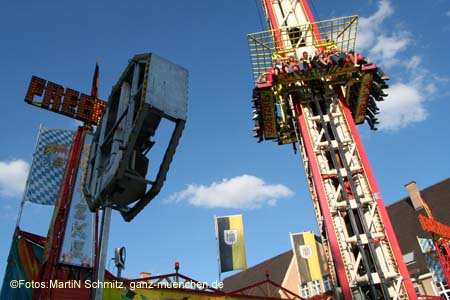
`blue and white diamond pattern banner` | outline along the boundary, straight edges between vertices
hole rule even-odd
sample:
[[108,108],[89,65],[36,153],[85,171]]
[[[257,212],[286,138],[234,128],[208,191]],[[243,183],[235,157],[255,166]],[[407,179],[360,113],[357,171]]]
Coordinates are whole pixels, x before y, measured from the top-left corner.
[[74,134],[74,131],[42,128],[39,137],[30,172],[26,190],[25,201],[29,201],[33,203],[45,205],[53,205],[55,204],[66,164],[67,158]]
[[441,264],[435,252],[436,251],[433,243],[431,239],[419,238],[418,237],[418,241],[423,254],[427,265],[430,271],[435,282],[437,283],[445,281],[445,280]]

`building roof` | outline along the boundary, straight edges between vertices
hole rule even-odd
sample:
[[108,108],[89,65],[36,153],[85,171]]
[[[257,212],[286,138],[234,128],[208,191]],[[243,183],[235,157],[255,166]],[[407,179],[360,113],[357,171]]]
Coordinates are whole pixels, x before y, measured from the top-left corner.
[[[414,253],[414,263],[408,264],[408,269],[412,278],[429,272],[416,237],[425,238],[431,238],[431,234],[423,230],[418,219],[419,214],[427,215],[424,209],[415,210],[412,204],[411,200],[409,196],[386,207],[403,254]],[[450,178],[442,181],[420,191],[422,197],[428,205],[433,215],[436,220],[450,226]]]
[[[279,255],[262,262],[243,271],[226,278],[223,281],[224,285],[223,289],[225,292],[229,292],[266,280],[266,272],[268,272],[270,276],[270,280],[276,283],[281,285],[286,274],[290,264],[293,257],[293,252],[290,250]],[[271,291],[271,295],[277,289],[273,286],[273,291]]]

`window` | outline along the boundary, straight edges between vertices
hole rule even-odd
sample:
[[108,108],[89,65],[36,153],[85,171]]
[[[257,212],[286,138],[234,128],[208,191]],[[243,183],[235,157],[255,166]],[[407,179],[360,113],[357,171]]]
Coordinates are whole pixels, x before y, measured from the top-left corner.
[[421,295],[421,292],[419,287],[418,286],[414,287],[414,288],[417,295]]
[[303,284],[301,287],[301,295],[306,298],[308,298],[310,295],[308,287],[308,284]]
[[331,278],[328,274],[327,276],[324,276],[323,280],[325,292],[330,291],[334,290],[333,289],[332,280],[331,282]]
[[443,296],[443,299],[448,300],[450,300],[450,289],[448,285],[444,282],[440,282],[436,284],[438,290],[438,294],[441,296]]
[[406,265],[410,265],[414,263],[415,263],[415,258],[414,251],[407,253],[403,255],[404,260]]
[[316,281],[312,281],[312,293],[315,295],[321,294],[322,292],[322,290],[320,280],[314,280]]

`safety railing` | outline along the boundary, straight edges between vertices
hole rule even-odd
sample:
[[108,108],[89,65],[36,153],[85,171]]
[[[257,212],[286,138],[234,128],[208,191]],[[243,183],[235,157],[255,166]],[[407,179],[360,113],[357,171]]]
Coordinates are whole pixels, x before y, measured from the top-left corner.
[[356,40],[358,16],[349,16],[312,23],[303,24],[287,27],[281,27],[277,29],[248,34],[248,39],[250,54],[250,58],[253,78],[256,83],[259,77],[272,67],[274,58],[279,57],[285,57],[289,55],[294,55],[298,59],[303,51],[308,51],[310,55],[314,55],[313,50],[317,48],[324,50],[335,47],[341,50],[354,50]]

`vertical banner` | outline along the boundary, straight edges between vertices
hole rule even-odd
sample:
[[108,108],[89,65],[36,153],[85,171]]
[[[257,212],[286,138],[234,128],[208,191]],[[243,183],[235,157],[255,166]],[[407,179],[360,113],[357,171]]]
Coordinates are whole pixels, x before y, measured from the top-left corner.
[[23,282],[35,282],[39,280],[39,273],[43,249],[43,247],[38,240],[33,240],[33,235],[31,233],[29,237],[27,237],[20,234],[12,241],[4,277],[0,292],[0,299],[5,300],[32,299],[33,288],[15,288],[9,283],[13,282],[18,282],[19,280],[23,280]]
[[264,135],[265,139],[275,139],[277,136],[276,120],[275,105],[272,92],[268,92],[264,90],[261,93],[261,100],[260,100],[263,119],[264,129]]
[[67,159],[74,132],[67,130],[42,128],[38,140],[27,184],[24,201],[29,201],[33,203],[45,205],[54,205],[57,198]]
[[83,186],[85,182],[85,172],[88,164],[89,152],[93,137],[91,133],[86,133],[84,139],[84,145],[81,155],[71,202],[63,241],[59,259],[60,263],[86,267],[93,267],[95,239],[95,228],[94,223],[95,213],[90,212],[83,191]]
[[417,237],[417,239],[429,270],[431,272],[433,279],[436,283],[445,282],[445,279],[442,267],[438,257],[435,253],[436,250],[433,241],[430,239],[421,238]]
[[317,280],[322,280],[326,269],[326,261],[324,259],[325,265],[322,266],[319,256],[324,256],[319,254],[319,251],[315,236],[313,232],[303,232],[299,233],[291,234],[292,248],[293,246],[293,252],[297,261],[298,271],[299,276],[301,284]]
[[247,268],[246,261],[246,256],[243,223],[242,215],[232,215],[234,216],[216,217],[216,232],[218,243],[220,267],[220,273],[234,270],[245,269]]

